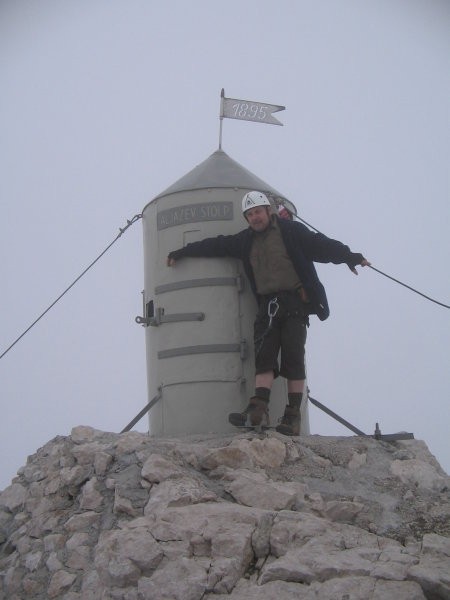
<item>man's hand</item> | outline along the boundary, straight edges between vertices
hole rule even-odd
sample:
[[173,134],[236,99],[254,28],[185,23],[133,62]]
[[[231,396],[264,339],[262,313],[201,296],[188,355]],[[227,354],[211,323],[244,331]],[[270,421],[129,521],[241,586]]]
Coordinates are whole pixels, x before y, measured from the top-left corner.
[[167,257],[166,263],[168,267],[171,267],[175,265],[176,261],[174,258]]
[[[371,266],[371,264],[367,259],[363,259],[360,264],[360,266]],[[355,267],[354,267],[350,270],[356,275],[358,275],[358,273]]]

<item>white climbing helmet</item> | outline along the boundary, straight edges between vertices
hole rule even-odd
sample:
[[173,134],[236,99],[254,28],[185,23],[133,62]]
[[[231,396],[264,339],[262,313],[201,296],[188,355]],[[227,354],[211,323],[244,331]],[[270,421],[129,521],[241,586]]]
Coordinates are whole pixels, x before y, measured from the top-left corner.
[[258,191],[250,191],[252,192],[247,192],[244,196],[242,200],[242,212],[244,213],[248,210],[257,206],[271,206],[269,201],[266,195]]

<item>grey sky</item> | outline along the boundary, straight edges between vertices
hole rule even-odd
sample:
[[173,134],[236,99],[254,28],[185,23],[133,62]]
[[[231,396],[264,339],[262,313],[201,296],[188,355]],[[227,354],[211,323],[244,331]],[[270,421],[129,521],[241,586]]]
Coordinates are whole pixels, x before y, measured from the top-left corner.
[[[436,0],[323,1],[209,1],[3,0],[0,6],[0,175],[2,313],[0,319],[0,354],[43,311],[116,236],[119,229],[151,199],[211,154],[218,147],[220,90],[223,86],[228,96],[286,105],[286,111],[277,114],[284,127],[225,120],[222,145],[226,153],[295,202],[301,216],[320,230],[366,255],[376,267],[449,305],[450,213],[449,205],[450,3]],[[119,432],[146,403],[144,330],[133,321],[140,313],[143,282],[142,233],[139,222],[129,229],[104,258],[0,362],[2,417],[0,424],[0,489],[6,486],[29,454],[57,435],[67,435],[73,426],[82,424]],[[370,434],[378,421],[383,432],[410,431],[425,442],[449,472],[450,313],[365,268],[355,278],[345,266],[321,265],[317,268],[328,294],[332,316],[324,323],[312,320],[307,347],[308,376],[312,395]],[[347,435],[348,431],[312,407],[310,415],[312,434]],[[145,418],[136,429],[146,431]]]

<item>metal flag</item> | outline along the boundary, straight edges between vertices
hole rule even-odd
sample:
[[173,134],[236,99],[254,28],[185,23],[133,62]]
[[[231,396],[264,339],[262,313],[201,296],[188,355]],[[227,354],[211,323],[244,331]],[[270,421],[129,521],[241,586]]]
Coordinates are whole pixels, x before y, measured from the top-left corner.
[[227,118],[251,121],[277,125],[284,125],[273,116],[272,113],[284,110],[284,106],[276,105],[265,103],[239,99],[225,98],[223,88],[221,94],[221,118]]

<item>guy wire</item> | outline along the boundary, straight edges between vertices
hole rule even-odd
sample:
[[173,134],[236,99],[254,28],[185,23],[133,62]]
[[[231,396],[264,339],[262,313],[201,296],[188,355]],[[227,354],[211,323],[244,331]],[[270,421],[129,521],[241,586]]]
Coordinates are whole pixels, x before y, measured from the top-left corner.
[[[403,286],[417,294],[425,298],[430,301],[446,308],[450,310],[450,306],[436,300],[428,296],[414,288],[408,285],[376,268],[371,265],[368,265],[371,269],[384,276]],[[316,232],[324,235],[316,228],[301,218],[296,215],[294,215],[295,218],[303,223]]]
[[123,228],[119,228],[119,233],[116,237],[101,253],[95,260],[91,262],[87,268],[86,268],[42,313],[4,352],[0,356],[0,360],[15,346],[18,341],[24,337],[44,316],[88,271],[112,246],[131,225],[142,217],[142,214],[136,214],[131,220],[127,220],[127,225]]

